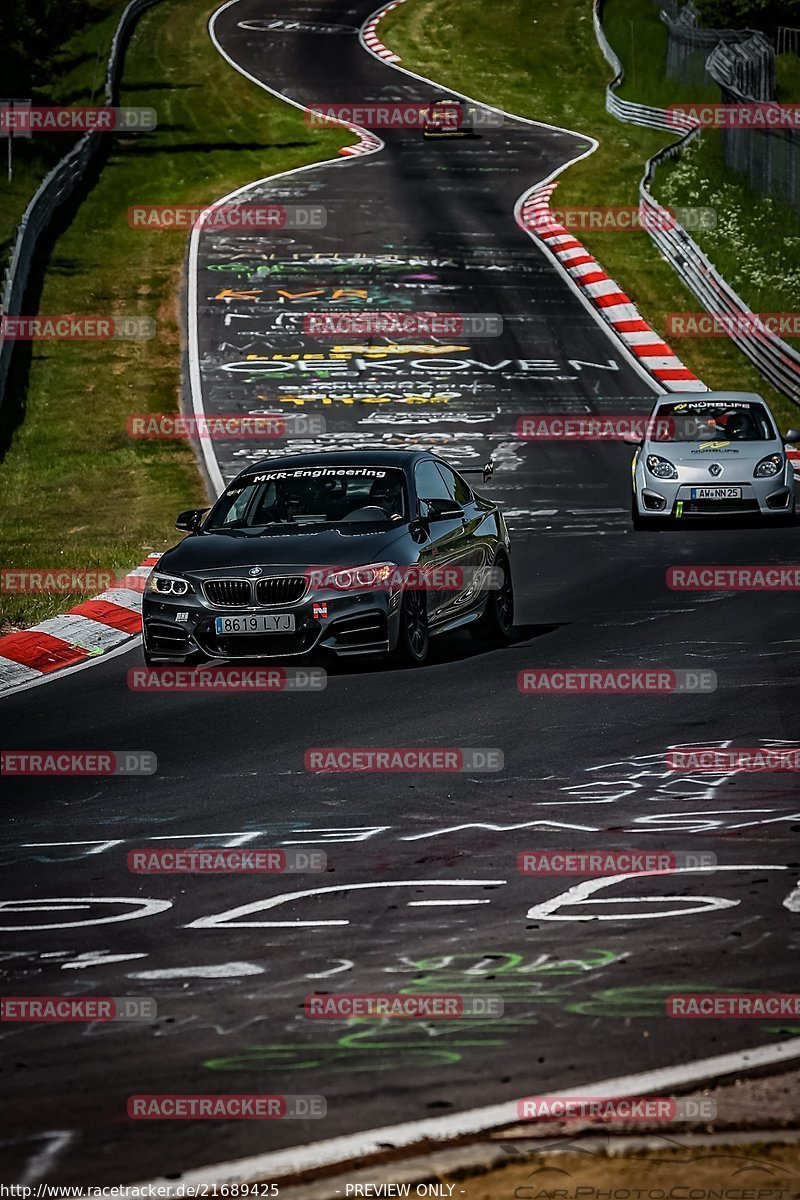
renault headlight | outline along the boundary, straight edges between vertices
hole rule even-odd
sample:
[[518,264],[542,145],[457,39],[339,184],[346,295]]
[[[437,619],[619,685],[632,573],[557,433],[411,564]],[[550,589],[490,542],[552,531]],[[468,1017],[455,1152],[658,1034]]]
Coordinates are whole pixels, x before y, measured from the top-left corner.
[[646,466],[650,474],[659,479],[678,479],[678,473],[674,465],[668,460],[653,454],[649,454],[646,459]]
[[779,453],[774,453],[762,459],[756,466],[754,472],[754,478],[767,478],[776,476],[783,469],[784,463],[783,455]]

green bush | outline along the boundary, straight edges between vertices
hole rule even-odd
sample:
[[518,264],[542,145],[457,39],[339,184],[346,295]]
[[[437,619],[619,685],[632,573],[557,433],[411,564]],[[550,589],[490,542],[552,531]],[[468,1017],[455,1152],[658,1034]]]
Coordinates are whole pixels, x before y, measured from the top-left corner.
[[714,28],[737,28],[750,27],[771,33],[779,26],[800,26],[800,0],[718,0],[695,0],[703,26]]
[[109,6],[101,0],[87,3],[83,0],[4,0],[0,7],[0,44],[3,48],[3,94],[17,98],[28,98],[40,92],[50,96],[53,78],[63,72],[65,44],[79,31],[103,18]]

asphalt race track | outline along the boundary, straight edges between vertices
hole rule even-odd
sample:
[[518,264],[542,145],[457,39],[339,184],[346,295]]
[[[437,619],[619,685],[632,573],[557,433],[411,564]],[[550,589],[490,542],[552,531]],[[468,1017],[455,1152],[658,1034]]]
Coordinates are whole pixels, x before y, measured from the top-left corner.
[[[462,635],[435,642],[430,663],[418,671],[352,663],[331,667],[325,691],[285,694],[135,693],[126,684],[140,648],[2,701],[5,748],[152,750],[159,764],[153,776],[6,780],[1,959],[5,993],[153,996],[159,1015],[147,1023],[3,1025],[4,1074],[20,1099],[3,1121],[3,1176],[12,1181],[108,1184],[169,1175],[239,1157],[784,1040],[800,1031],[779,1022],[667,1018],[664,998],[677,991],[791,991],[797,954],[799,799],[790,774],[680,775],[664,765],[669,747],[687,745],[777,746],[798,739],[797,607],[792,593],[682,593],[668,590],[665,570],[674,564],[798,562],[798,528],[710,528],[634,535],[630,523],[630,449],[615,443],[524,443],[514,436],[518,417],[535,413],[647,413],[654,390],[513,219],[516,198],[590,146],[582,136],[512,121],[466,141],[426,142],[418,132],[378,130],[385,148],[248,188],[246,199],[326,208],[324,230],[201,235],[197,265],[197,354],[204,411],[324,416],[326,432],[291,441],[291,448],[434,447],[458,467],[497,463],[485,492],[502,500],[513,539],[518,631],[510,648],[484,650]],[[355,34],[373,5],[236,0],[214,22],[220,49],[253,77],[298,103],[429,100],[439,93],[369,56]],[[622,879],[583,902],[531,911],[582,880],[520,875],[520,851],[563,848],[713,852],[722,871]],[[303,313],[348,311],[364,310],[501,313],[503,336],[391,345],[316,339],[302,332]],[[327,853],[324,875],[139,876],[128,872],[127,851],[161,845],[303,848]],[[309,991],[394,992],[402,989],[502,997],[502,1018],[439,1021],[310,1021],[302,1010]],[[318,1094],[327,1098],[326,1120],[199,1122],[130,1121],[125,1108],[132,1093]],[[311,775],[303,765],[309,746],[496,747],[505,758],[502,771],[470,774]],[[544,696],[520,693],[516,675],[526,667],[713,669],[719,685],[712,695]],[[213,443],[224,480],[271,447],[253,441]],[[339,33],[268,27],[268,18],[350,27]]]

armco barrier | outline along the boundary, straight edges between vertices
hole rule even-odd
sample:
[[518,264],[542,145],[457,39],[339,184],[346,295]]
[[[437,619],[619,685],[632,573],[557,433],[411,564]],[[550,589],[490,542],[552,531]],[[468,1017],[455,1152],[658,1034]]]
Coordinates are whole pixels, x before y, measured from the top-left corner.
[[702,26],[699,12],[693,0],[688,0],[681,5],[676,4],[674,12],[661,11],[661,21],[665,25],[668,36],[665,70],[668,79],[695,86],[707,84],[714,76],[709,69],[708,56],[723,48],[731,48],[735,54],[737,80],[739,85],[757,100],[770,100],[775,98],[775,56],[772,44],[761,32],[748,28],[710,28]]
[[[94,131],[84,135],[47,175],[26,207],[18,227],[5,276],[2,303],[3,315],[22,316],[22,306],[38,242],[57,209],[68,199],[84,176],[87,166],[98,152],[107,133]],[[121,15],[113,37],[106,68],[105,89],[105,103],[110,106],[117,102],[125,47],[133,27],[140,14],[159,0],[131,0]],[[0,408],[3,402],[15,342],[0,337]]]
[[[647,161],[645,173],[640,185],[640,207],[654,218],[645,223],[647,231],[662,253],[705,308],[712,313],[738,318],[742,329],[752,328],[756,315],[721,275],[700,247],[680,224],[667,218],[667,212],[652,195],[651,187],[658,164],[680,155],[682,148],[701,131],[696,123],[688,121],[681,127],[685,130],[677,141],[664,148]],[[772,385],[800,406],[800,353],[766,328],[756,337],[744,333],[728,332],[729,336]],[[593,0],[594,28],[601,51],[616,75],[606,89],[606,110],[621,121],[680,132],[665,110],[620,100],[615,94],[624,77],[622,64],[610,45],[602,28],[602,0]]]
[[[605,90],[605,105],[607,111],[621,121],[658,129],[665,129],[674,133],[678,131],[679,125],[668,117],[666,110],[620,99],[616,94],[624,79],[624,71],[621,61],[608,41],[602,26],[601,16],[602,0],[593,0],[593,22],[596,39],[607,62],[615,73],[614,77]],[[681,125],[686,130],[693,130],[698,123],[687,117]]]

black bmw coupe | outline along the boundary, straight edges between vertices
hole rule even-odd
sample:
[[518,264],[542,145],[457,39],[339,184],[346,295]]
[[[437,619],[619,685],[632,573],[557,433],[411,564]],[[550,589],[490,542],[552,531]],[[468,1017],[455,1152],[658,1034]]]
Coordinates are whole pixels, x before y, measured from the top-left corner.
[[[210,659],[241,660],[295,658],[324,650],[338,656],[392,655],[413,666],[425,662],[431,637],[466,626],[477,639],[503,641],[512,631],[514,604],[508,531],[498,505],[475,492],[466,479],[433,453],[414,451],[362,450],[272,457],[247,467],[228,485],[213,507],[180,513],[175,526],[189,535],[162,556],[146,582],[143,600],[143,633],[145,662],[191,663]],[[491,474],[491,465],[482,469],[484,479]]]

